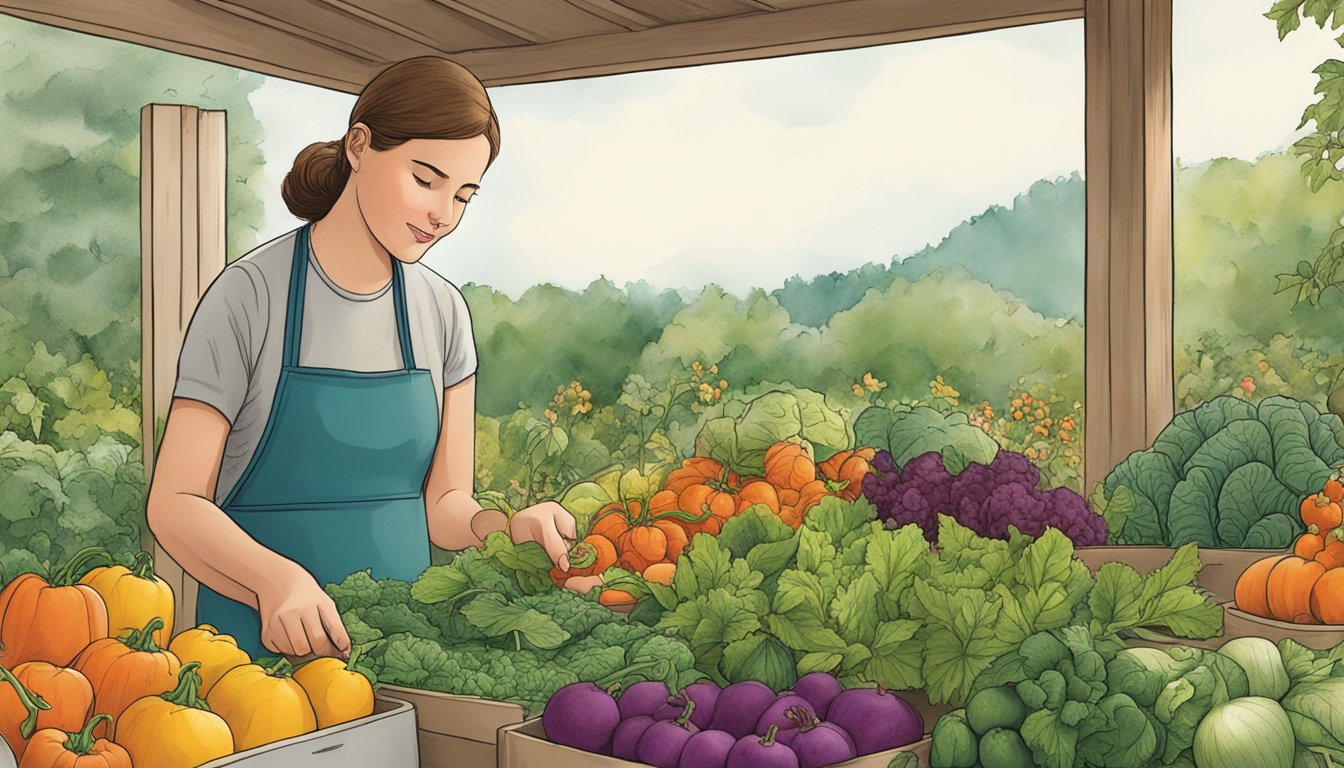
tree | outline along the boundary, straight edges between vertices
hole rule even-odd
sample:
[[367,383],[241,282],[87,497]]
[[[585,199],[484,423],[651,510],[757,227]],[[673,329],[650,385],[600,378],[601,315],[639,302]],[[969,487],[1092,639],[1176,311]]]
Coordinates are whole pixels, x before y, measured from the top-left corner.
[[0,15],[0,89],[0,123],[6,127],[6,140],[0,150],[0,304],[0,338],[7,339],[0,357],[0,384],[20,374],[40,341],[49,352],[74,363],[87,353],[115,384],[129,392],[138,388],[140,247],[139,176],[140,108],[149,103],[189,104],[228,112],[228,252],[234,258],[255,243],[262,216],[261,201],[254,188],[262,166],[261,131],[247,98],[264,81],[260,75],[149,48],[61,30]]
[[[1293,150],[1302,160],[1301,173],[1310,180],[1312,192],[1320,191],[1328,182],[1344,179],[1344,91],[1344,61],[1329,59],[1313,71],[1320,78],[1314,92],[1321,95],[1319,100],[1305,108],[1298,129],[1314,121],[1316,130],[1294,143]],[[1344,275],[1340,270],[1344,263],[1344,222],[1334,232],[1314,262],[1300,260],[1294,272],[1278,275],[1279,284],[1276,292],[1295,291],[1294,306],[1305,301],[1314,306],[1319,305],[1322,295],[1332,288],[1344,290]],[[1344,0],[1278,0],[1265,15],[1276,23],[1280,40],[1299,28],[1303,18],[1309,18],[1323,30],[1329,22],[1333,30],[1344,26]],[[1344,47],[1344,35],[1337,40]]]

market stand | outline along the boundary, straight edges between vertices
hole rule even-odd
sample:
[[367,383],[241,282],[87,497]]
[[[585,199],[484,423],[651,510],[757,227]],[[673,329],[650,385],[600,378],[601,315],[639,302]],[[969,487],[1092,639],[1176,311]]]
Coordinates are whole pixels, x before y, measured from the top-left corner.
[[[489,87],[888,44],[1071,19],[1083,19],[1086,39],[1088,224],[1086,301],[1088,430],[1086,475],[1089,487],[1129,452],[1146,446],[1172,416],[1171,323],[1171,0],[981,0],[951,4],[938,0],[872,0],[660,2],[573,0],[538,13],[524,3],[506,5],[478,0],[415,7],[325,0],[299,5],[252,2],[145,3],[113,8],[90,0],[0,0],[0,12],[47,24],[136,43],[354,94],[382,66],[412,55],[447,54],[472,69]],[[225,114],[183,105],[151,104],[142,109],[142,239],[144,462],[149,473],[170,401],[178,348],[198,299],[225,264],[224,229]],[[477,726],[460,729],[460,713],[435,695],[405,694],[417,704],[423,765],[440,765],[435,753],[480,744],[470,764],[491,764],[490,726],[523,716],[489,701]],[[194,625],[195,583],[156,547],[156,566],[176,594],[176,630]]]

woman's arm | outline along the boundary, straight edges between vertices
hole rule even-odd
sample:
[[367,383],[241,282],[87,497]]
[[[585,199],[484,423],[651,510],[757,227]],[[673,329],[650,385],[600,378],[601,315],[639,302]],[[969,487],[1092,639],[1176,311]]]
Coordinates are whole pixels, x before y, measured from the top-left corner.
[[570,541],[575,537],[573,517],[556,502],[544,502],[518,511],[511,520],[497,510],[484,510],[474,497],[475,374],[445,390],[440,434],[425,488],[425,493],[430,539],[434,545],[447,550],[460,550],[482,544],[486,535],[496,530],[509,530],[514,542],[533,541],[540,543],[561,570],[568,570],[567,553]]
[[298,655],[314,652],[325,655],[344,655],[350,644],[334,604],[303,567],[256,542],[213,503],[221,460],[231,424],[215,407],[179,397],[173,401],[148,494],[147,519],[149,527],[164,550],[193,577],[220,594],[260,610],[263,642],[277,652]]
[[456,551],[480,545],[489,532],[508,529],[508,518],[496,510],[484,510],[471,494],[474,488],[475,378],[473,374],[461,382],[444,390],[440,432],[425,488],[426,510],[431,543],[442,549]]

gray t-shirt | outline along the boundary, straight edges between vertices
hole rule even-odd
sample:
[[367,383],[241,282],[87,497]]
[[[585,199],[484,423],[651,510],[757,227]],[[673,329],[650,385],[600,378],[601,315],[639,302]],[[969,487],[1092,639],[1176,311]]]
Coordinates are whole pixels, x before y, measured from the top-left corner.
[[[204,294],[189,325],[182,347],[174,396],[201,401],[220,411],[231,423],[216,489],[217,504],[227,496],[250,461],[268,420],[282,364],[287,297],[296,230],[261,245],[224,269]],[[363,371],[382,371],[402,368],[390,283],[374,294],[354,294],[338,287],[324,274],[310,249],[300,352],[300,366]],[[444,390],[476,372],[477,358],[468,307],[458,288],[423,264],[403,264],[408,319],[416,367],[430,371],[441,415]]]

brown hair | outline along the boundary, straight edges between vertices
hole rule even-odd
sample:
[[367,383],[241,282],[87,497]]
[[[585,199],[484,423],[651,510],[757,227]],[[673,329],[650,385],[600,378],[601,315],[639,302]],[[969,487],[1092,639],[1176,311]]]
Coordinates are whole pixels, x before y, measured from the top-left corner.
[[[386,68],[370,81],[361,92],[350,114],[349,126],[362,122],[371,129],[371,148],[382,152],[414,139],[468,139],[484,135],[490,143],[490,163],[499,152],[500,137],[497,118],[483,84],[465,67],[442,57],[426,56],[407,59]],[[342,192],[351,172],[342,139],[311,144],[300,152],[282,184],[282,196],[289,210],[300,219],[314,221],[326,216]]]

